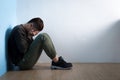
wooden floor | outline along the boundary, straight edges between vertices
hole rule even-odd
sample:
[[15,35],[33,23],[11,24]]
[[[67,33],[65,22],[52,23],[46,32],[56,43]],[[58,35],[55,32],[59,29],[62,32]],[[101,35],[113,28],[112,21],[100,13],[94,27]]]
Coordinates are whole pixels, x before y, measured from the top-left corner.
[[50,68],[50,64],[40,63],[42,64],[36,64],[34,68],[32,69],[34,70],[18,71],[12,71],[8,72],[1,77],[0,76],[0,80],[120,80],[120,64],[109,64],[111,63],[105,64],[106,63],[102,64],[91,64],[75,63],[73,64],[73,68],[70,70],[51,70]]

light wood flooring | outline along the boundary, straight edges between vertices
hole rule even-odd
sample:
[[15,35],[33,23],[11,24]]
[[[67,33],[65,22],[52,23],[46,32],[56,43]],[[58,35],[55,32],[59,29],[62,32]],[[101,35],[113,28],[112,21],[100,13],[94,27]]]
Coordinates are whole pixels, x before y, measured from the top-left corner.
[[94,63],[96,64],[88,63],[89,64],[85,63],[73,63],[73,68],[70,70],[51,70],[50,68],[50,64],[46,63],[38,63],[34,66],[33,70],[17,71],[10,71],[5,74],[4,75],[0,77],[0,80],[120,80],[120,64],[116,63],[105,63],[107,64],[103,63],[98,63],[100,64]]

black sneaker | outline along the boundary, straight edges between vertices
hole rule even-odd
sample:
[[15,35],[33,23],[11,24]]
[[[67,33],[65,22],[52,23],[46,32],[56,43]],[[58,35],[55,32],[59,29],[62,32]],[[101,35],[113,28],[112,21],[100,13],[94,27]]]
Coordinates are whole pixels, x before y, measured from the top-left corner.
[[64,60],[62,57],[59,57],[59,61],[57,62],[52,61],[51,68],[52,69],[59,69],[68,70],[72,68],[72,63],[68,63],[65,61]]

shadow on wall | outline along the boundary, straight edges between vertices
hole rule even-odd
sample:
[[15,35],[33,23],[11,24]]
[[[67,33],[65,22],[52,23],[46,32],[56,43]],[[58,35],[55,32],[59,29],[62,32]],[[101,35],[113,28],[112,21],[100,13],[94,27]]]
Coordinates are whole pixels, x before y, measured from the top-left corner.
[[105,42],[103,44],[104,48],[107,47],[108,51],[107,52],[109,53],[106,53],[111,55],[111,61],[116,62],[120,62],[120,20],[117,21],[117,22],[112,25],[111,24],[111,28],[107,30],[105,34],[104,35],[101,40],[103,41],[101,42]]
[[7,28],[5,35],[5,51],[6,57],[6,61],[7,65],[6,63],[7,68],[7,72],[8,71],[12,69],[12,64],[9,58],[8,53],[8,39],[10,35],[11,31],[12,30],[11,25]]
[[120,20],[116,22],[110,26],[109,27],[109,28],[102,33],[103,34],[99,36],[92,41],[92,43],[89,43],[91,44],[87,47],[88,49],[87,53],[88,52],[94,56],[96,56],[95,60],[102,59],[102,62],[113,62],[117,63],[118,62],[119,64],[120,60]]

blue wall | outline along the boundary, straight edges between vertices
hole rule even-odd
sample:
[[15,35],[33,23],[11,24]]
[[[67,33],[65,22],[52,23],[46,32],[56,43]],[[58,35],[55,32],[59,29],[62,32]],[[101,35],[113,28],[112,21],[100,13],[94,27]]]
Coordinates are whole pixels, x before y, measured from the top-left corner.
[[0,76],[4,74],[7,70],[6,61],[6,55],[5,57],[6,53],[5,45],[6,39],[5,41],[6,37],[6,35],[5,37],[7,29],[15,25],[16,23],[16,0],[0,0]]

